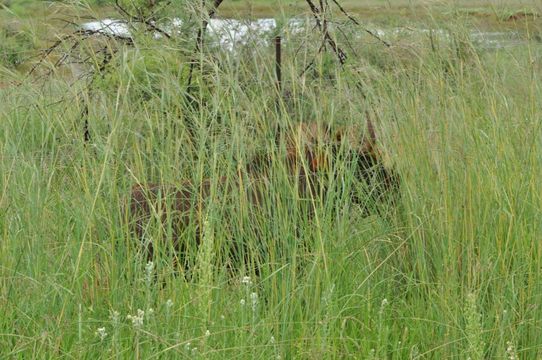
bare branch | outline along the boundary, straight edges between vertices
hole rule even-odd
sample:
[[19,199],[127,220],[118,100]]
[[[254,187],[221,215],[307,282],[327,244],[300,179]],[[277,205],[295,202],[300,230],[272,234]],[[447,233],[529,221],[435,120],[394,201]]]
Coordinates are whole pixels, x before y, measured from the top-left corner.
[[[195,54],[203,50],[204,40],[204,35],[210,19],[215,15],[218,8],[224,0],[214,0],[212,7],[208,10],[207,16],[203,16],[201,26],[198,31],[196,38],[196,43],[194,52]],[[193,75],[193,71],[195,66],[195,58],[190,63],[188,82],[187,80],[188,93],[190,90],[190,86],[192,82]]]
[[331,35],[328,30],[326,21],[322,21],[323,14],[321,10],[316,6],[312,0],[306,0],[306,1],[310,8],[314,18],[315,18],[317,25],[322,33],[324,40],[329,44],[333,51],[336,55],[341,65],[345,64],[347,60],[347,54],[338,46],[336,42]]
[[[337,0],[332,0],[333,2],[346,17],[355,24],[361,27],[361,23],[344,9]],[[390,43],[381,38],[375,33],[368,29],[363,27],[363,30],[384,44],[385,46],[390,47],[391,45]]]
[[[128,12],[125,8],[120,5],[119,0],[115,0],[115,5],[119,11],[125,15],[131,22],[137,22],[145,24],[149,30],[155,31],[159,33],[169,39],[171,38],[171,35],[154,24],[154,22],[148,18],[146,18],[141,14],[135,15]],[[154,12],[151,16],[151,19],[154,14]]]

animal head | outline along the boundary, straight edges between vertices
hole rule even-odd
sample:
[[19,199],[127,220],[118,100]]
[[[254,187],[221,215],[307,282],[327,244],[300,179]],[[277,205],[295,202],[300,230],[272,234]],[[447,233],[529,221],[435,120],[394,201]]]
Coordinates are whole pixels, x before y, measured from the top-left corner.
[[337,130],[334,136],[335,146],[337,150],[344,141],[348,149],[360,155],[371,157],[375,159],[380,159],[382,155],[378,146],[376,133],[373,122],[368,117],[365,130],[364,128],[358,125],[345,126]]
[[313,174],[323,171],[329,168],[329,163],[328,152],[326,148],[331,142],[330,132],[330,128],[316,122],[300,123],[288,127],[286,131],[278,129],[275,139],[277,146],[281,146],[281,141],[285,141],[286,154],[286,158],[289,165],[297,167],[304,166]]
[[[394,201],[399,185],[399,177],[393,169],[386,166],[384,162],[383,155],[377,143],[377,138],[374,125],[370,118],[368,118],[365,130],[357,126],[344,127],[335,133],[336,149],[335,154],[337,154],[341,146],[346,146],[346,158],[355,163],[356,170],[355,175],[356,179],[364,183],[367,190],[367,195],[371,198],[373,203],[380,203],[385,199]],[[366,203],[367,196],[362,196],[358,193],[352,193],[352,201],[355,203]]]

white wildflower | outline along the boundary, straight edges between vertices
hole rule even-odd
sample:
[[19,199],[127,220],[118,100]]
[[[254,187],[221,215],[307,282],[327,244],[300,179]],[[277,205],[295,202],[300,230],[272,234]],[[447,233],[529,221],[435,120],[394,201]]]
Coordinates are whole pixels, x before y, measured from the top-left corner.
[[190,351],[191,347],[191,343],[189,342],[185,344],[184,348],[186,351]]
[[250,277],[248,276],[244,276],[242,279],[242,284],[244,284],[248,286],[252,285],[252,282]]
[[166,308],[170,309],[171,308],[173,307],[173,301],[170,299],[169,298],[166,302]]
[[147,317],[150,318],[154,315],[154,310],[153,308],[149,308],[147,311]]
[[271,344],[275,344],[276,340],[275,340],[274,336],[271,336],[270,341]]
[[240,305],[243,306],[245,306],[246,301],[244,300],[246,299],[241,299],[240,301]]
[[379,309],[379,313],[381,316],[384,312],[385,308],[388,304],[388,300],[385,298],[384,298],[381,303],[380,310]]
[[206,330],[205,335],[205,337],[209,337],[211,334],[209,330]]
[[114,324],[118,324],[120,321],[120,313],[117,311],[111,311],[110,314],[110,318],[111,320]]
[[146,279],[147,282],[151,282],[154,269],[154,263],[151,261],[149,261],[146,265],[145,267]]
[[258,294],[256,292],[252,292],[254,293],[251,293],[250,297],[252,301],[252,305],[253,311],[255,311],[258,304]]
[[100,341],[102,341],[106,338],[108,334],[107,335],[106,328],[104,327],[100,327],[102,328],[98,328],[95,333],[100,339]]
[[139,327],[143,326],[145,312],[143,310],[139,309],[137,311],[137,315],[128,315],[126,319],[131,320],[133,326],[135,327]]
[[518,358],[515,347],[511,341],[508,341],[507,344],[507,350],[506,348],[507,358],[510,360],[517,360]]

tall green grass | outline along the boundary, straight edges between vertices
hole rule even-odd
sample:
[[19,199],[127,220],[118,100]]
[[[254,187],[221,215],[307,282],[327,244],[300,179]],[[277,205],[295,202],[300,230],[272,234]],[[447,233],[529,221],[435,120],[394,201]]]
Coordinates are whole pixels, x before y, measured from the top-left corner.
[[[541,259],[541,131],[540,46],[532,42],[509,50],[482,52],[474,49],[465,34],[456,29],[456,42],[431,48],[429,39],[388,50],[360,43],[360,57],[343,70],[335,67],[323,56],[303,80],[297,76],[313,52],[297,53],[294,39],[285,48],[285,87],[290,95],[278,101],[274,86],[272,49],[241,49],[237,56],[214,51],[198,66],[190,97],[186,95],[187,52],[171,50],[176,45],[142,40],[121,55],[90,97],[91,144],[83,144],[80,111],[90,95],[68,85],[62,77],[49,79],[43,87],[24,85],[0,90],[0,189],[0,307],[0,353],[7,358],[396,358],[535,358],[541,356]],[[275,145],[274,128],[306,121],[365,127],[366,109],[373,113],[385,162],[401,175],[401,196],[398,206],[366,217],[340,188],[335,175],[343,179],[346,188],[357,186],[351,166],[339,157],[322,179],[330,184],[327,195],[301,200],[287,171],[279,164],[285,149]],[[148,264],[126,222],[125,207],[132,184],[150,182],[176,183],[210,178],[218,183],[201,219],[206,222],[202,247],[191,246],[188,257],[193,264],[194,276],[176,275],[164,241],[152,264]],[[234,178],[237,170],[262,151],[276,160],[266,204],[257,210],[248,205],[244,190],[225,193],[218,184],[220,177]],[[249,262],[230,269],[223,264],[234,242],[247,244]],[[155,223],[146,235],[153,239],[167,239],[169,230]],[[260,262],[260,276],[255,275],[249,259]],[[195,225],[183,239],[193,242]]]

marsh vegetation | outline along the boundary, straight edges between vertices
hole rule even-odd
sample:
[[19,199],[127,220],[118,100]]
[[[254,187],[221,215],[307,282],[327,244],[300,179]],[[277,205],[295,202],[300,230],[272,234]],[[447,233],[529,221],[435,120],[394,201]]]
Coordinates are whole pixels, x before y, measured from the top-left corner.
[[[24,9],[11,4],[1,15],[8,50],[0,55],[0,304],[0,355],[7,358],[285,358],[437,359],[452,358],[537,358],[541,356],[542,195],[539,179],[542,172],[542,46],[540,39],[542,23],[535,17],[502,24],[503,31],[514,31],[522,40],[510,47],[486,48],[472,39],[473,25],[459,4],[450,15],[403,21],[399,10],[393,24],[406,28],[416,21],[420,29],[447,29],[445,38],[428,32],[386,34],[390,47],[370,35],[358,36],[359,26],[345,22],[333,34],[349,56],[342,67],[333,51],[319,51],[323,37],[310,29],[296,34],[280,33],[288,18],[276,14],[277,32],[283,36],[281,90],[276,88],[273,34],[259,47],[249,41],[230,51],[208,38],[199,52],[194,50],[195,31],[187,21],[186,36],[159,37],[137,26],[131,43],[94,37],[77,48],[79,59],[91,59],[77,76],[68,68],[55,66],[73,42],[67,42],[46,57],[35,49],[50,47],[55,37],[75,30],[35,22]],[[181,234],[175,234],[174,197],[159,198],[170,206],[154,206],[140,234],[133,234],[128,207],[133,185],[156,184],[209,184],[203,206],[193,206]],[[350,153],[366,144],[368,118],[374,125],[378,163],[398,175],[395,201],[377,201]],[[246,184],[239,185],[239,171],[255,171],[266,182],[256,212]],[[306,171],[317,163],[318,187],[301,193],[291,163]],[[94,8],[57,5],[55,14],[112,15],[108,5]],[[310,142],[296,131],[300,123],[317,124],[331,131]],[[183,265],[173,260],[172,238],[184,240]],[[243,254],[232,264],[226,255],[233,244],[242,244]],[[141,237],[158,245],[150,259],[141,244]],[[164,7],[162,17],[184,16],[177,9]],[[264,158],[265,170],[248,166],[256,159]],[[312,150],[324,156],[325,161],[313,163]],[[241,2],[234,2],[225,16],[230,16]],[[363,24],[363,12],[352,11]],[[182,276],[188,263],[191,276]],[[45,60],[28,76],[39,59]],[[295,162],[283,161],[295,153]]]

